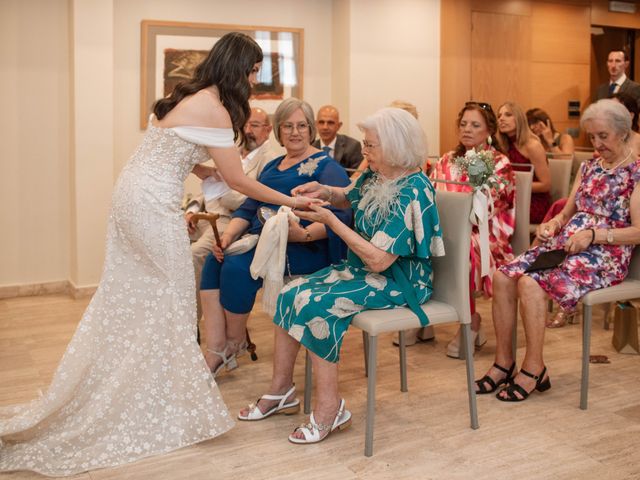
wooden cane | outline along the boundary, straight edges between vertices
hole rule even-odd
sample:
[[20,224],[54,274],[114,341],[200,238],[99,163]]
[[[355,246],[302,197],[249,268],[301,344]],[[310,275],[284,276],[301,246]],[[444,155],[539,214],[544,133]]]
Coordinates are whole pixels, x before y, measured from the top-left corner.
[[[217,220],[220,216],[218,214],[205,212],[201,212],[193,214],[192,219],[195,221],[201,220],[205,220],[209,222],[213,230],[214,235],[217,246],[221,249],[221,242],[219,232],[217,228]],[[256,352],[256,345],[251,341],[248,329],[247,327],[246,332],[246,336],[247,350],[250,354],[251,361],[256,361],[258,358]]]

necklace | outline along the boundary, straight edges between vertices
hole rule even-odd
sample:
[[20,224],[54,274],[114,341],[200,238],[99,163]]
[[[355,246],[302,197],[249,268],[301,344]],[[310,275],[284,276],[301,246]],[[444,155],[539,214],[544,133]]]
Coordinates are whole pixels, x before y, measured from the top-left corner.
[[600,164],[603,169],[608,170],[613,170],[624,163],[629,159],[633,152],[632,148],[631,150],[630,148],[629,152],[622,160],[615,164],[611,166],[607,167],[604,165],[604,161],[601,157],[600,161]]

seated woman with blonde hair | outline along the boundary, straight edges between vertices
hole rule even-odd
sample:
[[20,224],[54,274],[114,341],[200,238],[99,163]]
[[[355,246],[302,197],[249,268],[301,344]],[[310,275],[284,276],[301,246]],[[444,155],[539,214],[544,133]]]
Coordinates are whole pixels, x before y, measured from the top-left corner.
[[317,383],[315,408],[308,423],[295,429],[288,439],[294,443],[315,443],[324,439],[333,431],[347,427],[351,421],[351,415],[339,393],[338,378],[338,362],[342,341],[352,319],[358,312],[369,309],[388,309],[407,304],[407,297],[422,304],[429,299],[433,291],[431,257],[444,255],[444,249],[433,187],[420,168],[426,151],[426,138],[416,119],[406,112],[395,108],[384,108],[361,122],[358,127],[364,132],[363,152],[370,166],[350,188],[331,187],[314,182],[297,188],[293,192],[319,198],[338,208],[353,207],[355,220],[353,229],[341,223],[329,209],[312,205],[309,213],[299,212],[301,218],[327,225],[347,243],[349,250],[346,261],[292,281],[281,291],[274,319],[276,326],[273,376],[267,395],[262,396],[256,404],[242,410],[237,418],[248,421],[261,420],[276,413],[294,413],[299,407],[293,383],[293,368],[301,344],[310,352]]
[[[599,156],[582,164],[569,198],[563,210],[549,221],[538,226],[536,234],[541,243],[500,268],[494,275],[493,319],[496,335],[496,351],[494,363],[485,376],[476,381],[476,392],[482,394],[494,392],[502,385],[507,385],[497,393],[498,400],[514,402],[524,400],[535,390],[542,392],[552,387],[543,357],[547,297],[551,297],[566,312],[574,312],[578,302],[587,292],[619,284],[626,277],[634,246],[640,243],[640,161],[629,145],[631,120],[624,106],[609,99],[603,99],[589,106],[581,117],[581,123]],[[526,340],[526,353],[519,372],[514,378],[515,362],[512,347],[512,335],[516,326],[519,296]],[[565,251],[566,259],[558,258],[545,269],[530,268],[541,254],[556,250]]]

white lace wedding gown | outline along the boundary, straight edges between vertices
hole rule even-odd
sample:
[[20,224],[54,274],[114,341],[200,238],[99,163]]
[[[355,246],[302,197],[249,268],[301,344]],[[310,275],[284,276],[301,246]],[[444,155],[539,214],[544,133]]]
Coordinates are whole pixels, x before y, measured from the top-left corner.
[[29,403],[0,409],[0,471],[29,470],[52,476],[68,475],[92,469],[118,465],[183,447],[220,435],[232,427],[233,423],[196,342],[196,311],[193,267],[186,228],[180,209],[184,181],[194,165],[210,159],[203,145],[226,147],[234,145],[232,130],[189,127],[167,129],[154,127],[150,124],[143,141],[121,173],[114,190],[108,227],[105,266],[99,286],[61,360],[48,391],[41,397]]

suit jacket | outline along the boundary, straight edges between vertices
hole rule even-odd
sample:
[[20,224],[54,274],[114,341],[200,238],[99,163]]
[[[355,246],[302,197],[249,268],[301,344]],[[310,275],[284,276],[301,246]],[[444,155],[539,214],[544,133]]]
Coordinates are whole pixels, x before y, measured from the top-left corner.
[[[640,108],[640,84],[631,80],[628,77],[620,87],[617,93],[623,93],[635,98],[639,108]],[[608,82],[597,87],[596,94],[594,101],[604,98],[609,98],[609,84]]]
[[[334,154],[333,158],[345,168],[356,169],[363,159],[360,142],[349,136],[337,134]],[[317,148],[321,148],[319,139],[312,143]]]
[[[206,211],[210,213],[216,213],[221,216],[218,222],[220,227],[225,227],[230,219],[231,213],[237,209],[246,199],[245,195],[231,189],[221,197],[204,203],[204,195],[201,194],[190,200],[186,208],[192,210],[197,206],[200,211]],[[245,175],[254,179],[257,179],[265,165],[280,155],[280,150],[273,146],[272,141],[265,141],[257,150],[255,154],[244,168]]]

